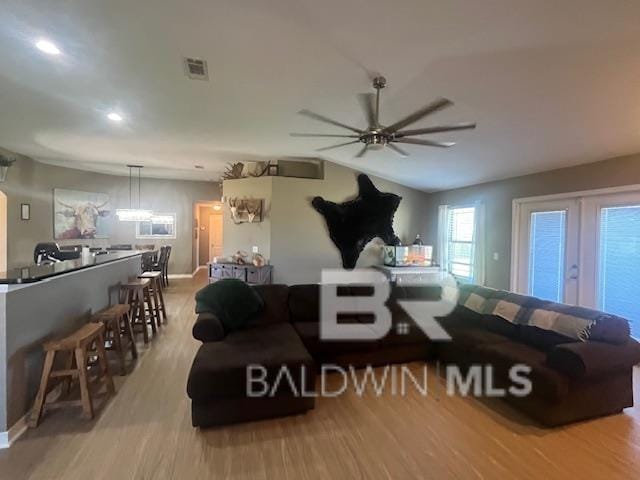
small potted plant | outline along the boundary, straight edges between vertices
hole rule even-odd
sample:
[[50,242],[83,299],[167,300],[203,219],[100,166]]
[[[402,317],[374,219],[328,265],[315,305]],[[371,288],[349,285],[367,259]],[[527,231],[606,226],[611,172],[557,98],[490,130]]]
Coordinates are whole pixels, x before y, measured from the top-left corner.
[[6,179],[7,173],[9,168],[15,161],[16,160],[0,153],[0,183],[4,182]]

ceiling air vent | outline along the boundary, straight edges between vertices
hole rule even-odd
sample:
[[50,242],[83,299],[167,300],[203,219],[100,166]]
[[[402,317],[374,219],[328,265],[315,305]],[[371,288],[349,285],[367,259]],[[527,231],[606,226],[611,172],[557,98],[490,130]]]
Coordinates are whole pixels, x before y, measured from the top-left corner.
[[185,70],[186,74],[189,78],[208,81],[209,80],[207,64],[205,60],[194,58],[184,57]]

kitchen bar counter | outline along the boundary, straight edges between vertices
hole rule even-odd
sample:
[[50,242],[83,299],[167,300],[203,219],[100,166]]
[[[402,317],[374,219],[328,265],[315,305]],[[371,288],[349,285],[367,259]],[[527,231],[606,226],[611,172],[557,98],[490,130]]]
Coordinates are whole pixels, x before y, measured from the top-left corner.
[[47,278],[101,265],[111,262],[141,255],[144,252],[138,251],[109,251],[108,253],[97,255],[93,255],[87,263],[81,258],[53,263],[44,265],[35,265],[22,268],[18,268],[5,272],[0,272],[0,284],[17,284],[37,282]]
[[90,320],[92,314],[118,301],[119,284],[136,277],[141,273],[141,251],[116,251],[91,258],[90,262],[83,262],[79,259],[14,271],[3,277],[4,284],[0,284],[0,448],[10,441],[23,423],[23,417],[30,409],[37,392],[43,361],[43,341],[64,336]]

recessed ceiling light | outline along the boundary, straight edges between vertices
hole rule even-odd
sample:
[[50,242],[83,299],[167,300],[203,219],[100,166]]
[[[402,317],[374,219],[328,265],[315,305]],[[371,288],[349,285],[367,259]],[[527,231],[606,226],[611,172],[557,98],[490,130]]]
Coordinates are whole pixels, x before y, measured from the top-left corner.
[[107,114],[107,118],[112,121],[117,122],[121,122],[123,119],[123,117],[119,114],[115,112],[111,112]]
[[61,52],[57,46],[53,43],[47,40],[42,39],[38,41],[37,41],[35,45],[40,50],[48,54],[55,55],[59,55]]

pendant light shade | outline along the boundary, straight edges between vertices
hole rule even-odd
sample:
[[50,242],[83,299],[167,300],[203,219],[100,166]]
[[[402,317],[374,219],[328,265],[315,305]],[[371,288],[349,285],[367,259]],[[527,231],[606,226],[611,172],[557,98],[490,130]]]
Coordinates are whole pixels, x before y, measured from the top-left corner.
[[[134,165],[128,165],[129,169],[129,192],[130,196],[129,207],[128,209],[116,209],[116,215],[120,221],[127,221],[134,222],[147,221],[151,220],[153,213],[151,210],[144,210],[140,208],[141,188],[141,170],[144,166]],[[132,178],[133,180],[132,171],[133,169],[137,169],[138,173],[138,209],[132,208]]]
[[148,210],[136,209],[116,209],[116,215],[120,221],[131,221],[133,222],[148,221],[152,218],[152,211]]

